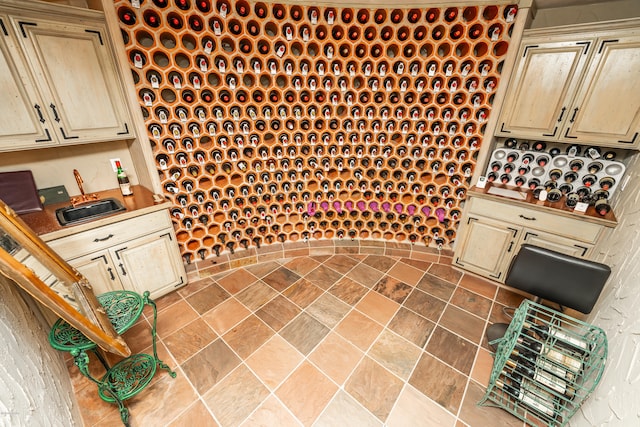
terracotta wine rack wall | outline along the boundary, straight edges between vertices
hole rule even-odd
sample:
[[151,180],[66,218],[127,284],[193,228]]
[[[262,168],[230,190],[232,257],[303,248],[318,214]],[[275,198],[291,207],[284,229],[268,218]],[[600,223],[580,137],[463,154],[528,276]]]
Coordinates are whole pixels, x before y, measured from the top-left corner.
[[516,6],[453,7],[438,9],[352,9],[220,0],[145,0],[140,3],[118,0],[116,7],[139,98],[166,196],[174,202],[172,213],[183,255],[188,260],[268,243],[327,238],[381,239],[447,246],[454,240],[459,218],[508,46]]

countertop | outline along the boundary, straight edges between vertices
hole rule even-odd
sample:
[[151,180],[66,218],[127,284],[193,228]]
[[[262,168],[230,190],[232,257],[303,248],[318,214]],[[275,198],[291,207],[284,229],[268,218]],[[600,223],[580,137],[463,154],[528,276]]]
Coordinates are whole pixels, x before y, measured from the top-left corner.
[[151,191],[141,185],[132,186],[133,195],[124,197],[118,188],[95,193],[99,199],[114,198],[121,201],[126,210],[94,220],[74,225],[61,226],[56,218],[55,211],[60,208],[71,205],[69,201],[45,206],[43,211],[36,212],[20,215],[21,219],[44,241],[49,241],[85,231],[163,209],[167,209],[171,204],[163,198],[158,202]]
[[[532,192],[527,189],[514,187],[493,183],[487,183],[485,188],[472,187],[469,191],[469,195],[503,202],[507,202],[512,204],[522,206],[526,208],[539,210],[558,215],[574,218],[580,218],[585,221],[613,228],[617,227],[617,220],[612,209],[607,215],[603,216],[599,215],[593,206],[589,206],[586,212],[577,212],[565,205],[564,196],[559,202],[540,201],[535,198]],[[526,199],[520,200],[489,193],[489,189],[493,187],[518,191],[526,195]]]

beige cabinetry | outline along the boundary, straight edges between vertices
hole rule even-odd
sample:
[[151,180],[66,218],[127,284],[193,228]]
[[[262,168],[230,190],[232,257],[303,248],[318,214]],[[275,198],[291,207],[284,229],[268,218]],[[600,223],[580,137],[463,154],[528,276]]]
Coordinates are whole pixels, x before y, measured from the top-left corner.
[[604,226],[596,223],[587,222],[579,217],[570,217],[539,208],[516,205],[506,202],[469,195],[467,202],[465,221],[459,229],[454,256],[454,264],[479,275],[503,282],[512,258],[516,255],[521,245],[527,243],[579,257],[588,257]]
[[617,23],[595,24],[588,28],[581,26],[551,29],[525,31],[518,54],[518,58],[499,117],[497,135],[501,136],[623,148],[640,148],[640,82],[635,76],[640,75],[640,20],[628,20]]
[[90,281],[96,294],[114,290],[124,289],[139,292],[150,291],[152,298],[156,298],[186,284],[186,276],[176,241],[171,221],[165,209],[125,220],[120,222],[99,227],[47,242],[50,246]]
[[[132,136],[132,124],[118,76],[113,54],[104,24],[84,16],[77,19],[67,16],[63,20],[53,13],[45,19],[32,13],[17,11],[9,12],[0,6],[0,87],[4,99],[0,106],[0,114],[3,118],[0,128],[0,147],[2,151],[125,139]],[[84,11],[83,15],[96,14]]]

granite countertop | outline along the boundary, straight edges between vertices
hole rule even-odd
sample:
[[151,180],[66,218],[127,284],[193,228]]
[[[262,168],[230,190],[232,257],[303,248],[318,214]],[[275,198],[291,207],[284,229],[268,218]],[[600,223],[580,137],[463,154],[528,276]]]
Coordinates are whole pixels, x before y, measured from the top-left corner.
[[55,214],[56,210],[63,207],[70,206],[70,201],[48,205],[41,211],[20,215],[21,219],[34,230],[36,234],[45,241],[49,241],[85,231],[163,209],[167,209],[171,204],[161,196],[159,197],[143,186],[132,186],[133,195],[124,197],[118,188],[95,193],[99,199],[114,198],[120,201],[127,210],[94,220],[73,225],[61,226],[58,221]]
[[[572,208],[565,206],[564,196],[559,202],[539,201],[533,196],[533,192],[523,188],[517,188],[494,183],[487,183],[486,188],[471,187],[469,191],[469,195],[510,203],[522,206],[526,208],[535,209],[558,215],[565,216],[572,218],[581,218],[585,221],[613,228],[617,227],[617,220],[612,210],[607,215],[603,216],[599,215],[593,206],[589,206],[586,212],[577,212]],[[490,188],[500,188],[519,192],[523,194],[524,199],[517,199],[489,193]]]

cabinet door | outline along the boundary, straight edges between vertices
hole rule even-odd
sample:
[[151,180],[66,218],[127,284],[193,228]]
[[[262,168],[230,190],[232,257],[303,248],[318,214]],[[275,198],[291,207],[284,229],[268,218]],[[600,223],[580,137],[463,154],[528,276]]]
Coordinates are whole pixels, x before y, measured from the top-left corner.
[[117,290],[123,290],[123,286],[117,276],[115,267],[112,263],[108,251],[89,255],[69,260],[68,263],[79,271],[83,275],[87,278],[92,286],[95,295],[100,295],[107,292]]
[[117,78],[116,69],[112,59],[112,53],[107,43],[105,29],[100,26],[78,26],[33,19],[12,18],[14,29],[25,53],[26,58],[34,72],[35,81],[46,103],[46,107],[55,122],[55,130],[61,143],[77,143],[121,139],[129,135],[128,121],[126,117],[127,108]]
[[109,250],[117,268],[119,276],[123,283],[125,288],[133,290],[141,294],[145,291],[150,291],[152,298],[160,296],[176,288],[185,284],[184,269],[175,239],[170,231],[155,233],[126,243]]
[[454,256],[455,264],[483,276],[502,281],[508,263],[512,256],[512,252],[515,242],[522,228],[511,227],[503,222],[479,216],[470,215],[456,245],[456,252]]
[[0,92],[2,96],[0,107],[0,150],[8,150],[22,148],[34,148],[56,144],[51,135],[50,123],[46,114],[46,107],[35,90],[30,75],[20,57],[18,48],[9,32],[8,19],[0,14]]
[[640,148],[640,35],[623,35],[598,40],[592,60],[573,104],[563,137],[581,144],[592,144],[625,148]]
[[577,257],[584,258],[588,255],[593,245],[586,244],[575,240],[536,230],[525,230],[524,233],[522,243],[526,243],[558,252]]
[[578,80],[575,76],[580,76],[589,57],[588,52],[592,45],[593,41],[555,41],[539,42],[532,40],[521,45],[519,52],[519,61],[509,84],[508,93],[501,111],[497,135],[546,140],[557,140],[562,132],[562,124],[569,112],[570,103],[577,89]]

